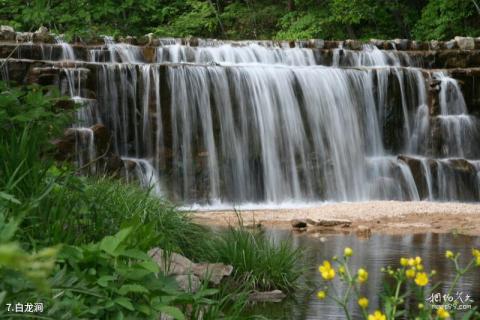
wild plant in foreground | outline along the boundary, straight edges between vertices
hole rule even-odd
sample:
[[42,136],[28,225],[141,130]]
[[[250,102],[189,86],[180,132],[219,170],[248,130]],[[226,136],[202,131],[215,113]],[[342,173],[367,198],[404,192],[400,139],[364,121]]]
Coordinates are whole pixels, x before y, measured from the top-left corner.
[[[434,269],[428,273],[424,268],[421,257],[401,257],[400,262],[400,267],[396,268],[389,266],[380,270],[387,275],[389,280],[386,286],[393,285],[386,293],[381,295],[382,306],[374,311],[369,310],[369,299],[361,294],[361,287],[368,281],[369,273],[364,267],[353,271],[349,265],[350,258],[353,254],[353,249],[346,247],[341,258],[333,257],[332,262],[326,261],[318,268],[325,283],[324,287],[317,293],[317,297],[321,300],[329,298],[343,309],[346,319],[352,319],[352,311],[349,307],[351,299],[356,299],[363,319],[372,320],[412,319],[419,320],[446,319],[455,318],[455,310],[447,310],[442,306],[435,308],[425,302],[427,297],[431,296],[440,283],[426,287],[436,273]],[[446,250],[445,257],[455,265],[455,278],[446,296],[451,295],[461,277],[475,266],[480,268],[480,250],[472,249],[473,257],[467,265],[462,268],[459,264],[458,259],[460,254],[456,254]],[[462,320],[476,319],[480,316],[475,306],[463,316]],[[337,279],[346,285],[345,293],[341,295],[336,292],[333,282]],[[418,302],[416,307],[407,304],[409,300]]]
[[302,273],[302,269],[298,267],[302,254],[301,250],[293,248],[290,242],[284,241],[278,243],[274,243],[267,238],[261,231],[253,231],[247,230],[243,227],[237,228],[230,227],[230,228],[214,237],[210,245],[211,248],[208,260],[213,261],[219,261],[234,266],[234,276],[236,281],[247,285],[250,289],[259,290],[268,290],[279,289],[287,291],[292,289],[295,285],[296,281]]

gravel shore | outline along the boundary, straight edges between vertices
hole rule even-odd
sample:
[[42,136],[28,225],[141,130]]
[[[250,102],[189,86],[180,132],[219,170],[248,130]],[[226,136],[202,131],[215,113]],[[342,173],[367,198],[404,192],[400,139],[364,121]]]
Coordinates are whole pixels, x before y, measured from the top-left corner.
[[353,231],[360,227],[369,229],[373,232],[400,234],[434,232],[442,233],[447,232],[455,232],[472,235],[480,235],[480,204],[445,202],[432,202],[373,201],[369,202],[339,203],[322,204],[314,207],[283,209],[271,209],[232,211],[199,211],[193,213],[194,220],[201,224],[214,225],[221,225],[238,224],[237,213],[241,218],[244,224],[260,223],[265,226],[281,228],[289,228],[291,220],[296,219],[311,220],[346,219],[352,222],[350,227],[341,229],[342,232]]

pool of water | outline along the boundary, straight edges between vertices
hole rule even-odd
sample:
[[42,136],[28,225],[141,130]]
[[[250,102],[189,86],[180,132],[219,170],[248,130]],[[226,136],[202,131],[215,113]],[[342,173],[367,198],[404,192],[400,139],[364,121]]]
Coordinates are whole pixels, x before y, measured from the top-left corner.
[[[343,311],[330,300],[319,301],[316,297],[317,290],[323,283],[317,268],[325,259],[330,260],[333,255],[341,256],[345,247],[350,247],[355,251],[350,264],[354,270],[364,266],[369,272],[369,278],[367,283],[362,286],[362,294],[370,299],[369,311],[375,310],[378,306],[378,293],[382,291],[385,274],[380,272],[381,268],[388,265],[397,267],[401,256],[422,256],[426,271],[436,270],[437,274],[433,279],[434,283],[441,281],[443,285],[434,292],[447,293],[454,278],[454,267],[452,262],[447,260],[444,256],[446,249],[461,253],[460,262],[465,265],[471,257],[471,247],[480,247],[480,237],[475,237],[446,234],[388,235],[374,235],[367,239],[360,239],[353,235],[332,235],[324,237],[314,237],[304,234],[294,234],[287,230],[267,229],[265,233],[275,241],[286,239],[291,239],[294,245],[307,250],[304,264],[307,268],[300,282],[302,287],[295,292],[293,296],[280,303],[259,303],[252,307],[249,313],[263,315],[271,319],[296,319],[300,320],[321,319],[344,319]],[[472,296],[473,301],[472,306],[480,305],[480,268],[474,268],[462,278],[455,291]],[[350,308],[354,315],[353,319],[362,319],[359,314],[355,299],[351,300]],[[344,288],[337,287],[338,292],[344,292]]]

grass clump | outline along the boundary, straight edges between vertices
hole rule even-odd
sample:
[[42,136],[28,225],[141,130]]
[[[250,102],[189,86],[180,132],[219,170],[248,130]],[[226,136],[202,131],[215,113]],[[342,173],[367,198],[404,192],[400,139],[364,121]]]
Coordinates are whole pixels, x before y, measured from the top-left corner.
[[238,228],[230,227],[225,231],[220,233],[211,246],[210,259],[219,261],[234,266],[234,278],[236,282],[243,283],[248,289],[263,291],[278,289],[286,291],[292,290],[295,286],[296,281],[301,275],[303,270],[298,266],[302,256],[302,250],[293,247],[289,241],[283,241],[279,243],[274,243],[261,231],[248,230],[242,227]]

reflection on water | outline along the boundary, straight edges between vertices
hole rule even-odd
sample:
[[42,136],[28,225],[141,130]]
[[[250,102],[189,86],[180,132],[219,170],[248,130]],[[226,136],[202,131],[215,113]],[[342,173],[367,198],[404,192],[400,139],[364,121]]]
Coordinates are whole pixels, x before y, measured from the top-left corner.
[[[369,272],[369,280],[363,287],[362,294],[370,299],[369,311],[373,311],[378,305],[378,293],[382,291],[384,274],[380,272],[381,268],[388,265],[397,267],[401,256],[421,256],[424,260],[424,267],[429,271],[435,268],[437,275],[433,278],[434,282],[443,281],[442,287],[434,291],[446,293],[454,277],[454,269],[453,264],[445,259],[444,254],[447,249],[461,253],[460,262],[465,265],[471,257],[471,247],[480,247],[480,237],[456,236],[449,234],[388,235],[373,235],[369,240],[362,240],[352,235],[339,235],[329,236],[322,240],[308,235],[292,235],[289,231],[268,229],[266,233],[275,241],[283,239],[292,238],[294,245],[307,249],[305,265],[309,268],[300,282],[307,285],[310,283],[310,289],[297,290],[292,298],[279,304],[258,304],[252,309],[252,314],[261,314],[273,319],[296,319],[300,320],[321,319],[344,319],[342,310],[329,300],[319,301],[316,297],[316,291],[322,283],[320,275],[317,270],[319,264],[335,255],[340,256],[343,252],[344,247],[349,246],[355,251],[350,264],[355,270],[361,267],[366,267]],[[456,291],[471,295],[474,302],[472,306],[480,305],[480,274],[479,269],[475,268],[463,277]],[[354,314],[354,319],[361,319],[355,298],[351,300],[350,308]],[[338,292],[343,292],[343,288],[338,287]]]

